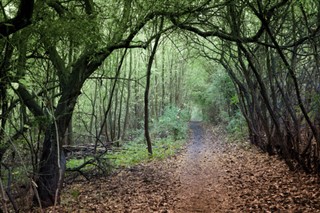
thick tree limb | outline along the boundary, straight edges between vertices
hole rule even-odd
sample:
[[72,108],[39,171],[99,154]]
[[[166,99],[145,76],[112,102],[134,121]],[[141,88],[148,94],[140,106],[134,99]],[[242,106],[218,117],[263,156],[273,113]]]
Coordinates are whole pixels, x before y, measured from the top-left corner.
[[61,17],[65,15],[67,11],[59,2],[55,0],[50,0],[52,1],[48,1],[47,4],[49,6],[55,10]]
[[21,0],[20,3],[18,11],[16,17],[13,18],[6,21],[0,22],[0,35],[4,37],[9,36],[9,35],[14,33],[21,29],[22,29],[31,24],[31,20],[34,8],[34,0]]
[[18,88],[14,90],[19,97],[20,97],[23,102],[33,114],[37,117],[41,116],[45,116],[46,115],[42,109],[36,101],[35,102],[34,96],[29,93],[29,92],[23,85],[19,84]]
[[241,42],[245,43],[254,42],[258,41],[258,39],[262,34],[264,32],[264,28],[262,25],[261,27],[255,35],[251,37],[243,38],[239,37],[226,33],[223,32],[218,29],[210,31],[204,31],[200,29],[187,24],[179,23],[176,20],[172,19],[173,24],[174,24],[181,29],[189,31],[197,34],[205,38],[212,37],[218,37],[225,40],[236,42]]

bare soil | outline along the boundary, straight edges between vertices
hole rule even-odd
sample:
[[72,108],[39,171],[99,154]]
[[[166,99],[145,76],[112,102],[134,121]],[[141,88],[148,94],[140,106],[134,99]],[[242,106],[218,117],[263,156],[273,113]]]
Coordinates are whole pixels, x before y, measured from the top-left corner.
[[185,148],[176,155],[168,159],[160,161],[154,161],[118,171],[111,176],[93,180],[89,182],[82,180],[67,186],[63,191],[62,202],[59,207],[47,209],[46,212],[140,212],[185,213],[192,212],[289,212],[320,212],[320,194],[318,178],[312,175],[307,175],[298,171],[288,171],[287,166],[278,158],[264,154],[244,143],[238,144],[227,142],[225,133],[221,128],[205,125],[199,122],[190,122],[190,139]]

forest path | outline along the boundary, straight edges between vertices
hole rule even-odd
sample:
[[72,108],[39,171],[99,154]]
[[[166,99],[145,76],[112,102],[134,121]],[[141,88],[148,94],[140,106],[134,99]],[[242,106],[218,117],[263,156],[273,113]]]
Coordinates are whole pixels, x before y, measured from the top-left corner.
[[190,136],[190,142],[187,147],[185,152],[182,156],[181,163],[178,168],[176,176],[179,180],[181,185],[177,191],[178,200],[175,205],[175,212],[218,212],[228,206],[228,202],[226,199],[227,195],[224,187],[219,184],[219,177],[223,177],[224,170],[219,163],[219,154],[223,153],[226,150],[224,146],[225,141],[217,131],[207,131],[200,122],[190,122],[190,127],[191,131]]
[[[318,179],[311,175],[307,175],[298,171],[289,171],[286,165],[275,156],[269,156],[244,143],[228,143],[223,129],[198,122],[190,122],[189,141],[183,150],[170,158],[143,163],[133,167],[116,171],[110,176],[94,179],[89,182],[81,179],[67,185],[62,194],[61,205],[56,208],[57,212],[117,212],[138,213],[191,213],[201,212],[206,213],[237,212],[320,212],[320,195]],[[51,207],[47,212],[53,212]]]

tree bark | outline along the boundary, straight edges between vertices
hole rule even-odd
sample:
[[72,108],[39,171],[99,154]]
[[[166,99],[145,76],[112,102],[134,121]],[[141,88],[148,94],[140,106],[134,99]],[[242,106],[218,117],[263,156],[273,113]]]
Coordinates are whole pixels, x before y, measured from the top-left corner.
[[[59,139],[63,139],[57,135],[56,125],[53,124],[47,129],[46,134],[44,141],[44,145],[41,158],[40,164],[39,177],[37,181],[39,199],[40,197],[41,207],[46,207],[54,205],[58,202],[60,202],[59,198],[60,190],[62,186],[64,174],[66,167],[66,161],[65,156],[63,152],[60,147]],[[37,196],[35,196],[34,201],[36,204],[38,201]]]
[[[162,34],[158,34],[156,37],[154,46],[153,47],[151,51],[151,54],[149,58],[147,69],[146,83],[146,87],[144,97],[144,113],[145,115],[144,119],[145,137],[147,143],[147,147],[149,155],[152,155],[152,144],[150,135],[149,130],[149,93],[151,76],[151,72],[152,66],[156,52],[159,42],[161,35]],[[162,18],[160,26],[160,31],[162,28],[163,24],[163,20]]]
[[130,57],[128,78],[129,80],[127,84],[127,97],[126,102],[125,115],[123,127],[123,130],[121,138],[125,138],[127,127],[129,126],[128,124],[130,120],[129,111],[130,107],[131,89],[131,80],[133,67],[132,66],[133,60],[132,55],[132,51],[130,51],[129,57]]
[[[60,202],[60,192],[62,185],[64,177],[64,173],[66,168],[66,161],[64,153],[61,147],[62,147],[66,132],[69,126],[72,117],[72,113],[74,109],[77,99],[80,94],[80,90],[82,86],[83,82],[79,83],[81,84],[75,85],[70,85],[68,89],[63,93],[60,99],[56,110],[52,118],[52,122],[47,128],[43,145],[42,156],[41,154],[38,178],[37,182],[38,189],[38,193],[41,203],[41,207],[46,207],[54,205]],[[36,196],[34,199],[35,203],[39,202]]]

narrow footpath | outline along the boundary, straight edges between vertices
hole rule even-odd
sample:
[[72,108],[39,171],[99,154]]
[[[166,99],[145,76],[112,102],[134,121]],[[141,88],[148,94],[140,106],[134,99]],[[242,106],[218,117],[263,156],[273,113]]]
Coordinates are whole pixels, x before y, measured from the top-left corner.
[[200,122],[191,122],[190,125],[191,132],[190,143],[182,157],[181,163],[178,168],[176,177],[178,177],[181,184],[178,190],[177,196],[179,201],[175,203],[175,212],[217,212],[229,205],[226,196],[226,191],[219,183],[219,178],[223,177],[224,172],[219,163],[219,155],[225,151],[224,142],[219,136],[219,132],[211,132],[204,128]]

